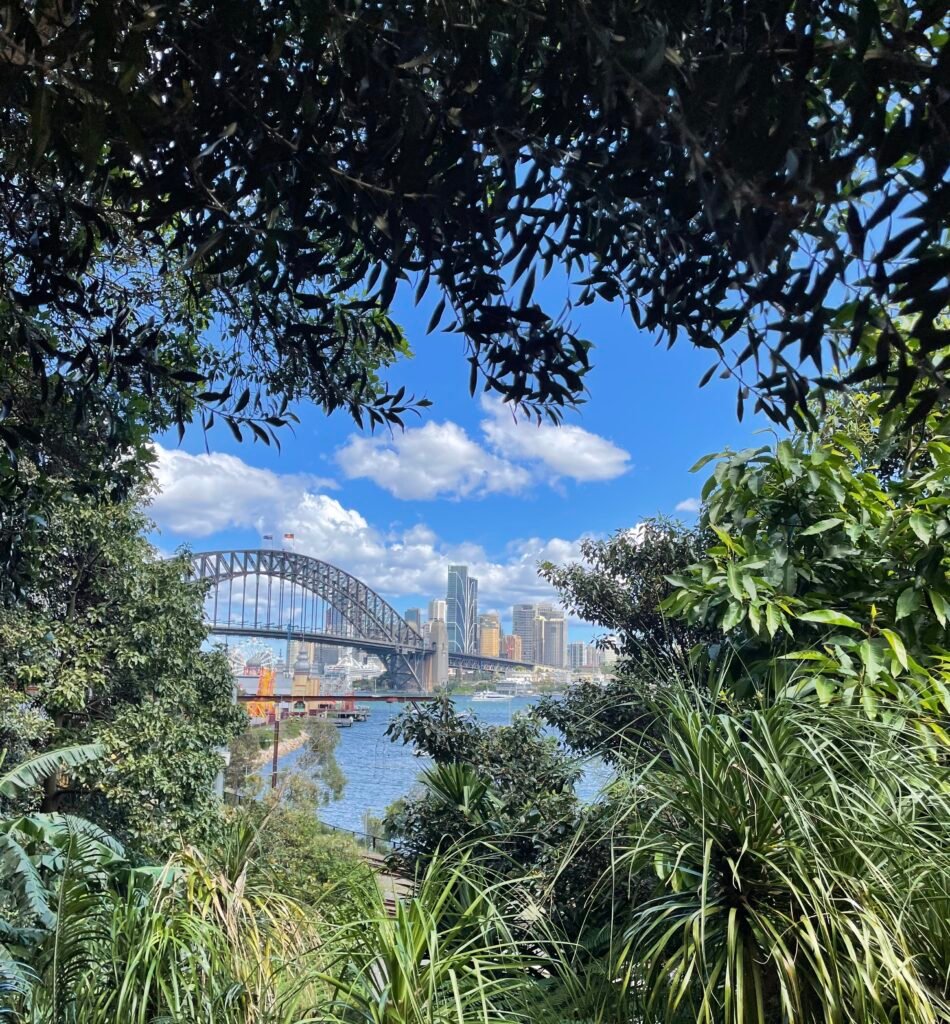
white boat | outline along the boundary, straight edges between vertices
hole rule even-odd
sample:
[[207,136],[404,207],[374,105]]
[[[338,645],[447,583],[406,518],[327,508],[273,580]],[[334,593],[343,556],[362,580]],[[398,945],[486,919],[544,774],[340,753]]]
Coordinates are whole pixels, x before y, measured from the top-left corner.
[[512,695],[489,690],[482,690],[475,693],[472,698],[472,702],[491,701],[511,701]]

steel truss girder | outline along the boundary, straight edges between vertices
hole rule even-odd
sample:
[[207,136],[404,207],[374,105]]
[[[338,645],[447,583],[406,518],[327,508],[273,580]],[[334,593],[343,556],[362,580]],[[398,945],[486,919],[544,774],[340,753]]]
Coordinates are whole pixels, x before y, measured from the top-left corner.
[[[425,641],[385,600],[354,576],[321,560],[291,552],[267,549],[196,552],[192,557],[192,578],[207,581],[216,585],[224,581],[251,576],[267,577],[295,585],[320,597],[336,610],[350,626],[352,631],[347,634],[354,639],[391,644],[400,653],[406,655],[423,655],[426,651]],[[213,615],[210,628],[232,624],[214,621]],[[268,621],[272,621],[271,616],[272,609],[268,607]]]

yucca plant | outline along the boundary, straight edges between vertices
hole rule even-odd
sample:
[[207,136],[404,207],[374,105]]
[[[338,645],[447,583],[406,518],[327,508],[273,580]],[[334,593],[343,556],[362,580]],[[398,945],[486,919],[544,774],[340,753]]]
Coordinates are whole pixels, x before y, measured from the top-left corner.
[[947,883],[950,874],[950,779],[944,766],[907,728],[842,707],[817,708],[790,700],[744,714],[719,714],[707,700],[683,691],[657,710],[664,750],[631,776],[616,828],[627,835],[618,856],[618,869],[655,874],[656,890],[628,919],[614,970],[640,999],[644,1019],[674,1020],[683,1014],[704,1024],[755,1024],[858,1021],[932,1024],[948,1013],[946,963],[939,960],[949,946]]
[[327,967],[321,976],[334,995],[328,1006],[315,1008],[312,1019],[324,1022],[379,1024],[495,1024],[528,1020],[524,990],[531,982],[530,972],[539,958],[511,934],[510,918],[524,910],[522,896],[511,882],[485,883],[475,862],[463,855],[458,858],[439,857],[429,867],[414,898],[399,903],[390,917],[379,894],[365,901],[361,915],[336,926],[326,943]]
[[88,971],[76,991],[76,1024],[106,1024],[113,1021],[144,1024],[165,1020],[213,1024],[293,1024],[324,988],[316,978],[316,962],[311,954],[319,947],[317,921],[313,910],[276,891],[251,870],[255,848],[254,835],[239,821],[223,838],[219,848],[207,854],[188,849],[168,863],[147,892],[135,887],[113,894],[106,937],[93,952]]

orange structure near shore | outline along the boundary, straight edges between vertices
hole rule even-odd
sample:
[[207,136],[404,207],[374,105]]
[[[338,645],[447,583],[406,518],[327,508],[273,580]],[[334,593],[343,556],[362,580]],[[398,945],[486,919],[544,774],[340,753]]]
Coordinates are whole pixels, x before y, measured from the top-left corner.
[[[275,691],[275,672],[273,668],[261,665],[258,681],[257,695],[262,697],[267,696],[273,696]],[[248,714],[253,718],[266,718],[269,713],[273,715],[273,701],[252,702],[247,705]]]

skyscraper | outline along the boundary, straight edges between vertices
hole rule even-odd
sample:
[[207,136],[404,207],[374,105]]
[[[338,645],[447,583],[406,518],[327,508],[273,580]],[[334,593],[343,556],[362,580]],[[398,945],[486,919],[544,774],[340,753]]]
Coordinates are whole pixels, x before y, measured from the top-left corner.
[[541,659],[536,658],[535,645],[535,624],[537,616],[537,607],[533,604],[524,603],[513,605],[513,624],[512,631],[514,635],[520,638],[522,659],[527,662],[536,662]]
[[428,610],[428,617],[429,621],[440,620],[445,622],[447,613],[447,604],[445,599],[433,599],[429,601]]
[[443,619],[432,619],[426,625],[427,638],[432,644],[432,655],[426,659],[426,672],[425,685],[427,690],[431,691],[445,684],[448,679],[448,649],[446,627]]
[[541,664],[562,668],[567,667],[567,623],[563,611],[550,604],[542,604],[538,606],[535,630],[535,661]]
[[422,616],[421,609],[417,608],[410,608],[406,610],[404,617],[407,623],[413,627],[417,633],[422,634]]
[[573,671],[587,668],[598,669],[602,663],[602,652],[593,644],[581,642],[568,644],[568,658],[569,666]]
[[448,569],[446,608],[446,622],[449,653],[477,653],[477,579],[468,575],[468,567],[464,565],[450,565]]
[[498,657],[500,652],[500,640],[501,626],[499,616],[493,612],[479,616],[478,653],[486,657]]

